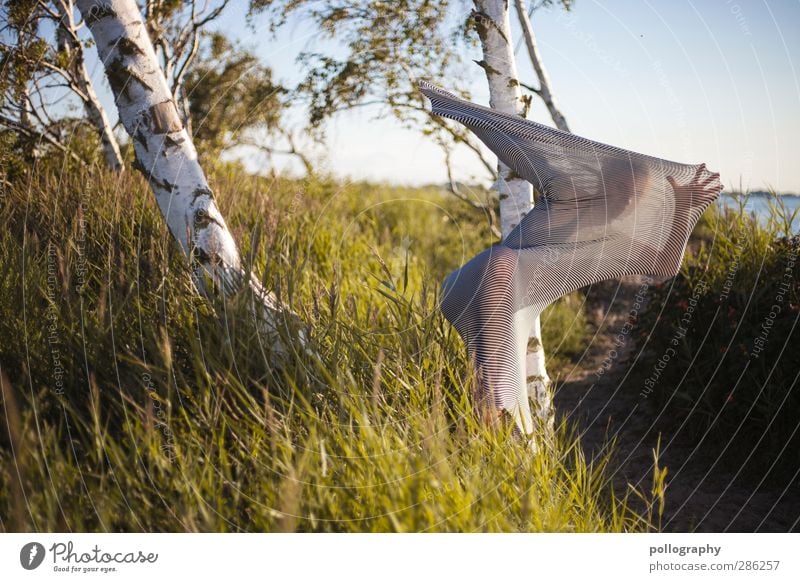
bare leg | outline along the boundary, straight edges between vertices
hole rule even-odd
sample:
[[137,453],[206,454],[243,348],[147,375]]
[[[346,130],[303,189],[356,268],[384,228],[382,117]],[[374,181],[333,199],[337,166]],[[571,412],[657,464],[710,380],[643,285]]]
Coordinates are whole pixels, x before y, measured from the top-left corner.
[[445,316],[456,328],[466,343],[470,359],[475,364],[480,392],[478,399],[492,405],[496,411],[505,411],[512,417],[517,431],[520,435],[531,435],[535,429],[527,394],[525,365],[528,341],[537,312],[532,308],[516,309],[515,302],[519,290],[518,251],[499,245],[481,253],[446,279],[442,291],[441,309]]

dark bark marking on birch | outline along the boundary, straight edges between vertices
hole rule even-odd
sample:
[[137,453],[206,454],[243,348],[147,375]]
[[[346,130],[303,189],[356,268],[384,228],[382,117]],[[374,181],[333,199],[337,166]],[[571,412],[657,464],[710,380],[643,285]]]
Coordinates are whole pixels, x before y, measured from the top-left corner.
[[156,188],[167,191],[168,193],[172,193],[175,189],[176,185],[172,183],[165,179],[161,180],[156,177],[152,174],[150,174],[147,176],[154,188]]
[[486,21],[490,20],[486,15],[480,12],[473,10],[470,15],[471,19],[474,21],[476,30],[481,41],[485,41],[487,36],[488,31],[486,27]]
[[213,192],[209,188],[203,187],[197,187],[192,193],[192,205],[196,202],[199,197],[203,196],[207,196],[213,200]]
[[484,60],[474,60],[475,63],[486,71],[487,74],[496,75],[498,76],[502,74],[496,69],[491,66]]
[[131,80],[138,82],[143,88],[150,92],[154,91],[151,86],[133,70],[128,68],[124,63],[122,57],[118,57],[111,61],[107,67],[107,76],[113,92],[116,98],[124,97],[129,101],[133,101],[129,94],[129,84]]
[[127,82],[128,78],[127,72],[124,64],[121,58],[116,58],[107,65],[107,76],[111,87],[115,97],[121,96],[125,90],[125,86]]
[[195,231],[201,230],[207,227],[211,224],[214,224],[221,227],[221,224],[215,218],[210,216],[204,209],[200,209],[195,212],[194,223]]
[[472,10],[471,17],[475,23],[476,30],[482,43],[486,43],[488,36],[488,27],[490,26],[496,30],[497,32],[505,41],[508,45],[508,39],[496,21],[483,12]]
[[144,55],[144,50],[134,41],[126,37],[122,37],[117,43],[119,53],[125,56],[129,56]]
[[168,135],[165,138],[165,144],[169,147],[179,147],[184,144],[186,140],[181,136],[174,138]]
[[147,138],[145,132],[139,129],[133,134],[134,139],[141,144],[145,151],[150,151],[147,143]]

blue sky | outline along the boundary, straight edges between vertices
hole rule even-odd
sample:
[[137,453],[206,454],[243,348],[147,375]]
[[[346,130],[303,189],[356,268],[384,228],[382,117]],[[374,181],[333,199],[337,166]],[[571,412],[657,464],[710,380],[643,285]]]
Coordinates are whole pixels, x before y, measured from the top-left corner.
[[[745,188],[800,192],[800,0],[770,2],[739,0],[606,1],[576,0],[570,13],[556,7],[537,10],[532,21],[554,90],[574,133],[639,152],[688,163],[706,162],[710,168],[720,172],[727,189],[736,188],[741,183]],[[344,179],[365,179],[405,184],[437,183],[446,180],[442,154],[428,138],[402,128],[392,119],[376,119],[377,108],[339,114],[329,124],[323,167]],[[253,50],[274,70],[278,79],[291,83],[299,78],[294,59],[317,35],[302,21],[293,21],[275,39],[265,32],[264,16],[257,19],[255,31],[245,25],[246,0],[237,0],[217,26]],[[455,156],[457,178],[465,181],[487,179],[468,151]],[[513,18],[520,79],[533,85],[535,78]],[[488,93],[482,72],[476,65],[469,81],[475,101],[487,103]],[[536,101],[530,119],[551,123],[544,107]],[[253,158],[250,167],[265,163]],[[464,0],[465,12],[472,5]],[[447,88],[447,78],[439,83]]]

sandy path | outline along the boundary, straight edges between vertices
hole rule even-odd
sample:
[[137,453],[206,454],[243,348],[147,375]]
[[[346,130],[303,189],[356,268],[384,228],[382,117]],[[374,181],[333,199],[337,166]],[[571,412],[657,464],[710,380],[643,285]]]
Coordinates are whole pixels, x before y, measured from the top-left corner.
[[[641,284],[639,278],[632,277],[619,282],[608,282],[594,288],[587,299],[587,310],[595,335],[589,349],[559,383],[555,397],[557,410],[581,430],[585,451],[598,454],[610,438],[617,437],[615,461],[611,470],[615,489],[622,494],[631,483],[644,492],[651,489],[653,469],[653,452],[661,436],[660,466],[668,469],[666,503],[662,526],[663,531],[702,531],[706,532],[741,531],[786,531],[800,529],[800,491],[796,485],[793,489],[759,486],[758,480],[735,478],[736,467],[709,466],[714,462],[663,421],[653,422],[658,416],[652,402],[641,396],[638,383],[625,376],[630,364],[638,355],[634,332],[618,341]],[[608,369],[603,375],[595,373],[605,364]]]

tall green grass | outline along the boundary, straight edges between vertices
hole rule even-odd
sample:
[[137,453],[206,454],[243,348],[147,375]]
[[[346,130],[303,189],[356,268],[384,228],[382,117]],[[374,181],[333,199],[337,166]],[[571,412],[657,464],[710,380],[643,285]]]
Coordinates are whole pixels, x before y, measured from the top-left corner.
[[[171,241],[143,180],[134,175],[114,176],[98,170],[40,170],[4,189],[0,216],[0,358],[4,430],[0,431],[0,526],[4,530],[141,531],[639,531],[653,529],[662,489],[646,494],[645,509],[635,512],[628,500],[615,497],[604,473],[606,459],[588,463],[568,426],[560,426],[555,443],[535,454],[507,433],[489,431],[474,417],[463,345],[435,309],[438,280],[493,240],[480,215],[433,189],[403,189],[360,184],[258,178],[224,165],[210,176],[222,209],[251,268],[310,326],[314,357],[301,350],[287,354],[278,368],[248,311],[246,298],[212,306],[195,294],[182,256]],[[550,362],[568,361],[585,341],[585,323],[577,300],[567,300],[552,308],[545,343],[556,351]]]

